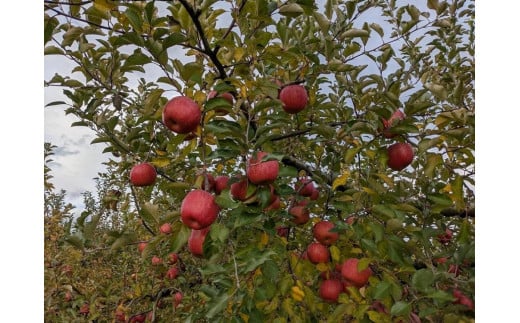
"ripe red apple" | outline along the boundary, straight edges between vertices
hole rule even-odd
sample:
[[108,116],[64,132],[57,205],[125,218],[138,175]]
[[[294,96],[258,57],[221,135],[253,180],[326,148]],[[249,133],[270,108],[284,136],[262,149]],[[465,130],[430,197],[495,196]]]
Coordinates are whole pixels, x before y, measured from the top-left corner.
[[216,203],[213,195],[201,189],[196,189],[187,194],[181,204],[181,219],[184,224],[193,229],[199,230],[209,226],[215,221],[220,210],[219,206]]
[[289,214],[292,215],[292,222],[298,225],[302,225],[308,222],[310,218],[310,213],[308,209],[304,206],[300,205],[295,205],[289,209]]
[[[131,323],[142,323],[146,321],[147,314],[145,313],[139,313],[141,314],[137,314],[131,317],[130,318],[128,322]],[[151,313],[151,312],[152,311],[148,312]]]
[[307,254],[308,258],[311,262],[315,264],[320,263],[325,263],[329,262],[330,258],[330,253],[327,247],[320,243],[311,243],[307,248]]
[[130,182],[135,186],[149,186],[154,184],[157,176],[156,170],[151,164],[147,163],[142,163],[133,166],[130,172]]
[[343,286],[341,282],[339,280],[335,279],[327,279],[329,280],[324,280],[321,284],[319,290],[319,294],[322,299],[328,302],[335,303],[337,302],[339,295],[343,290]]
[[165,275],[167,279],[173,280],[174,279],[178,276],[179,271],[177,267],[172,267],[170,268],[169,268]]
[[319,191],[316,187],[311,194],[309,198],[312,200],[317,200],[319,197]]
[[177,253],[170,253],[169,256],[169,264],[174,264],[178,261],[178,257],[179,258]]
[[[204,177],[204,174],[200,176],[200,179],[197,180],[200,181],[201,185],[200,186],[202,190],[211,191],[213,191],[215,187],[215,178],[210,173],[206,173]],[[206,187],[206,180],[207,180],[209,188],[207,190]]]
[[343,277],[350,282],[355,286],[359,288],[363,286],[368,282],[369,278],[372,274],[371,268],[366,268],[360,271],[359,272],[358,267],[359,259],[355,258],[349,258],[343,262],[341,272]]
[[268,211],[280,209],[281,205],[281,201],[279,196],[275,195],[274,195],[271,200],[269,206],[265,208],[265,211]]
[[207,227],[200,230],[198,230],[192,229],[190,236],[188,240],[188,248],[190,252],[194,255],[198,257],[203,256],[203,244],[206,236],[210,229],[211,228]]
[[[221,98],[222,98],[226,100],[232,105],[233,105],[234,98],[232,94],[228,92],[225,92],[217,96]],[[209,92],[208,96],[208,100],[213,98],[216,97],[218,93],[217,91],[213,90]]]
[[185,96],[177,96],[166,103],[162,115],[162,119],[165,126],[176,133],[185,134],[189,133],[195,130],[199,124],[201,119],[201,110],[198,104],[190,98]]
[[295,190],[297,191],[299,195],[307,197],[310,197],[316,189],[314,185],[314,182],[310,179],[302,179],[298,180],[295,186]]
[[336,232],[331,232],[329,231],[335,227],[334,223],[327,221],[321,221],[317,223],[316,223],[313,228],[313,234],[316,240],[323,244],[324,245],[330,245],[336,242],[340,235]]
[[80,308],[79,310],[79,314],[87,316],[89,314],[90,310],[90,308],[88,303],[84,303]]
[[441,257],[439,258],[433,259],[433,263],[437,265],[439,264],[443,264],[447,262],[448,258],[446,257]]
[[414,154],[412,147],[409,143],[396,143],[388,147],[387,151],[388,157],[387,164],[391,169],[399,171],[410,165],[413,160]]
[[120,308],[117,308],[115,312],[115,318],[116,322],[126,322],[126,315],[124,311]]
[[269,154],[261,151],[254,154],[248,161],[246,173],[249,180],[250,181],[255,184],[269,184],[275,181],[278,176],[279,170],[279,164],[277,160],[262,161],[263,158]]
[[242,177],[239,182],[234,182],[234,183],[230,185],[230,193],[233,199],[237,200],[244,201],[248,200],[254,197],[256,193],[256,187],[250,185],[249,181],[248,181],[247,177]]
[[383,131],[382,131],[385,138],[392,138],[396,136],[396,134],[392,133],[391,128],[401,120],[405,120],[405,114],[399,109],[398,108],[391,116],[388,120],[384,119],[385,118],[382,119],[383,125]]
[[155,266],[162,264],[162,259],[159,257],[154,255],[151,260],[152,265],[156,265]]
[[474,305],[473,301],[459,290],[458,289],[454,289],[453,292],[453,296],[457,299],[453,302],[456,304],[459,304],[464,305],[469,308],[469,309],[474,310]]
[[229,177],[224,175],[220,176],[217,176],[215,179],[215,185],[214,189],[216,194],[218,195],[224,190],[228,188],[229,188],[228,181],[229,181]]
[[277,234],[281,237],[283,237],[288,238],[290,230],[290,228],[288,227],[283,227],[279,226],[276,228]]
[[171,234],[172,230],[172,227],[170,223],[165,223],[161,225],[159,230],[161,233],[166,235]]
[[72,299],[72,293],[70,291],[66,291],[64,297],[64,301],[66,302],[70,302]]
[[307,91],[304,86],[295,84],[283,87],[279,94],[279,98],[283,104],[283,108],[287,113],[294,114],[299,112],[303,110],[306,106],[308,102],[308,95]]
[[176,292],[178,293],[175,293],[173,301],[174,301],[174,308],[177,308],[180,303],[181,303],[183,296],[181,292]]
[[437,237],[438,240],[441,244],[448,245],[451,241],[453,234],[453,232],[449,229],[447,227],[444,234],[439,234]]
[[143,252],[147,245],[147,242],[140,242],[138,245],[138,250],[141,254]]

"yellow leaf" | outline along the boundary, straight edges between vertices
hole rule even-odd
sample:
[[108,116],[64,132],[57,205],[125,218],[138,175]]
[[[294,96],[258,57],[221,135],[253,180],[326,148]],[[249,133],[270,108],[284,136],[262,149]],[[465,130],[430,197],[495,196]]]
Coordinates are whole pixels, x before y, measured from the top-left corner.
[[116,7],[116,5],[114,1],[100,0],[94,0],[94,7],[99,10],[102,11],[109,11]]
[[159,157],[152,159],[151,164],[153,164],[155,166],[160,168],[168,166],[170,163],[170,159],[165,157]]
[[166,155],[167,153],[167,152],[157,149],[155,151],[157,155],[162,156]]
[[337,246],[333,245],[332,244],[329,249],[333,262],[337,262],[336,263],[340,261],[340,250]]
[[243,320],[247,323],[248,323],[249,319],[249,316],[247,315],[242,312],[239,313],[239,314]]
[[207,97],[206,93],[201,91],[196,91],[194,95],[194,101],[195,101],[200,104],[206,101]]
[[363,187],[362,190],[371,195],[378,195],[377,192],[367,187]]
[[332,188],[334,190],[336,190],[337,187],[344,185],[346,185],[347,181],[350,176],[350,172],[347,170],[343,172],[343,174],[334,180]]
[[302,301],[305,295],[305,294],[302,289],[298,286],[293,286],[291,289],[291,295],[294,300],[298,301]]
[[238,61],[243,57],[244,53],[244,49],[242,47],[238,47],[234,49],[234,57],[235,61]]
[[261,235],[260,243],[264,246],[267,245],[267,244],[269,240],[269,235],[267,233],[263,232]]
[[441,192],[445,192],[450,193],[452,192],[451,184],[449,182],[445,187],[441,189]]
[[318,263],[316,266],[317,270],[321,272],[325,272],[325,271],[329,270],[329,268],[327,264],[325,263]]

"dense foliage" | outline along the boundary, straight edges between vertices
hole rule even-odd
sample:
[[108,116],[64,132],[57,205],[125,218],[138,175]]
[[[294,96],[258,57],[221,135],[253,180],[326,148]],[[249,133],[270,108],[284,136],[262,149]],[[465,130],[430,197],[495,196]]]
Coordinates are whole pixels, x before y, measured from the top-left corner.
[[[103,144],[108,157],[107,170],[99,176],[97,193],[85,193],[85,209],[79,216],[53,188],[48,163],[53,147],[46,144],[45,267],[45,318],[49,321],[115,321],[200,322],[469,322],[474,320],[474,139],[474,1],[397,1],[393,0],[199,1],[45,1],[45,55],[57,55],[74,63],[75,68],[46,80],[46,86],[61,86],[67,101],[50,103],[47,107],[60,106],[81,120],[72,125],[92,128],[97,137],[91,144]],[[204,241],[202,257],[193,256],[187,246],[191,230],[180,219],[181,203],[188,192],[202,187],[214,195],[221,210]],[[273,184],[249,184],[249,199],[233,198],[228,188],[219,194],[213,193],[208,176],[230,175],[230,184],[246,174],[247,160],[260,150],[268,153],[264,160],[276,160],[280,171]],[[183,134],[170,131],[161,119],[165,103],[180,94],[191,98],[201,107],[202,119],[195,131]],[[305,250],[314,241],[313,225],[323,220],[333,222],[339,238],[327,248],[330,254],[328,262],[313,264]],[[306,87],[309,102],[299,113],[286,113],[278,91],[294,83]],[[400,141],[413,146],[413,161],[398,172],[387,165],[387,147]],[[349,258],[359,258],[358,270],[371,269],[367,284],[348,285],[336,270]],[[154,185],[138,187],[130,184],[130,169],[142,161],[152,163],[159,174]],[[322,281],[335,277],[343,283],[337,302],[323,300],[319,292]],[[311,213],[309,222],[295,224],[289,209],[297,204]],[[320,194],[306,197],[298,180],[312,180]],[[280,208],[268,209],[274,194],[280,198]],[[159,231],[164,223],[171,223],[171,230]],[[405,113],[403,117],[392,117],[398,110]],[[232,94],[233,99],[218,96],[227,92]]]

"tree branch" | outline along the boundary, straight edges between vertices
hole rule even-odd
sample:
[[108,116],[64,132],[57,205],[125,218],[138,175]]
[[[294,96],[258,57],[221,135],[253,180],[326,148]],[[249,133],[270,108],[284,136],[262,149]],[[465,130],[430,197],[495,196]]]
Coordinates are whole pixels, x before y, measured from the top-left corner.
[[200,12],[196,12],[193,8],[188,2],[187,0],[178,0],[186,10],[190,16],[195,26],[203,44],[204,48],[203,53],[207,55],[213,63],[217,69],[220,75],[219,76],[220,79],[224,79],[227,78],[227,74],[222,64],[217,57],[215,52],[211,50],[211,48],[199,19]]

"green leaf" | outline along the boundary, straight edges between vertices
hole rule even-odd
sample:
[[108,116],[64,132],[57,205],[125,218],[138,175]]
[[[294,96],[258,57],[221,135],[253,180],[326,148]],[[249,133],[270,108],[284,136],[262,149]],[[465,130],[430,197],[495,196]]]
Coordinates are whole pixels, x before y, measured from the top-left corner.
[[412,305],[402,301],[398,301],[392,306],[391,311],[391,315],[396,316],[407,316],[410,314],[412,307],[410,306]]
[[67,30],[67,32],[63,35],[63,39],[61,45],[64,47],[70,46],[83,32],[83,29],[80,27],[72,27]]
[[451,302],[455,300],[455,299],[452,294],[442,290],[436,290],[426,295],[429,298],[435,299],[435,300],[443,302]]
[[54,101],[52,102],[51,102],[45,105],[45,107],[53,106],[58,105],[66,105],[67,103],[63,101]]
[[168,49],[168,48],[181,43],[185,41],[187,39],[186,38],[183,34],[179,33],[173,33],[169,35],[169,36],[162,40],[162,46],[164,50]]
[[447,91],[442,85],[438,84],[431,83],[427,83],[423,86],[427,89],[437,98],[440,100],[446,100],[448,96],[448,92]]
[[201,83],[203,70],[203,66],[200,64],[196,62],[192,62],[183,66],[181,70],[180,71],[181,77],[186,81],[192,81],[196,83]]
[[429,269],[423,269],[419,270],[413,275],[412,280],[412,286],[418,290],[422,292],[426,292],[433,288],[432,287],[434,280],[434,276],[433,272]]
[[66,238],[65,237],[65,241],[78,249],[83,250],[84,246],[84,242],[83,238],[77,235],[73,235]]
[[382,204],[376,204],[378,205],[374,205],[372,209],[376,214],[379,214],[389,218],[394,218],[395,216],[395,212],[393,209],[386,205]]
[[211,227],[210,233],[209,233],[213,241],[227,242],[226,241],[230,232],[230,230],[222,224],[218,223],[214,223]]
[[441,156],[437,154],[428,154],[427,157],[426,165],[424,167],[424,172],[427,177],[432,178],[435,176],[434,171],[437,166],[442,164],[444,162],[443,161]]
[[391,292],[392,288],[392,284],[386,281],[380,281],[375,288],[373,296],[374,299],[383,299],[389,296]]
[[305,12],[304,11],[303,9],[299,4],[295,3],[289,3],[282,5],[279,10],[279,13],[284,16],[292,17],[296,17],[300,15]]
[[51,40],[55,29],[59,24],[59,23],[58,19],[54,17],[50,18],[49,19],[47,15],[45,16],[44,35],[44,44],[45,44]]
[[46,46],[44,50],[44,55],[63,55],[64,53],[62,49],[55,46]]
[[327,33],[329,29],[330,23],[326,16],[319,12],[316,11],[313,13],[314,17],[318,23],[319,26],[323,33]]
[[191,229],[179,222],[176,222],[172,227],[172,239],[170,248],[170,252],[176,253],[177,252],[186,244],[188,240],[191,233]]
[[226,294],[222,294],[217,297],[213,297],[211,301],[207,303],[207,308],[210,308],[209,309],[206,313],[206,318],[211,319],[213,318],[223,310],[226,306],[230,297]]
[[150,202],[145,202],[141,207],[141,216],[143,220],[144,221],[150,226],[154,227],[158,226],[159,222],[158,220],[159,218],[159,206],[155,205]]

